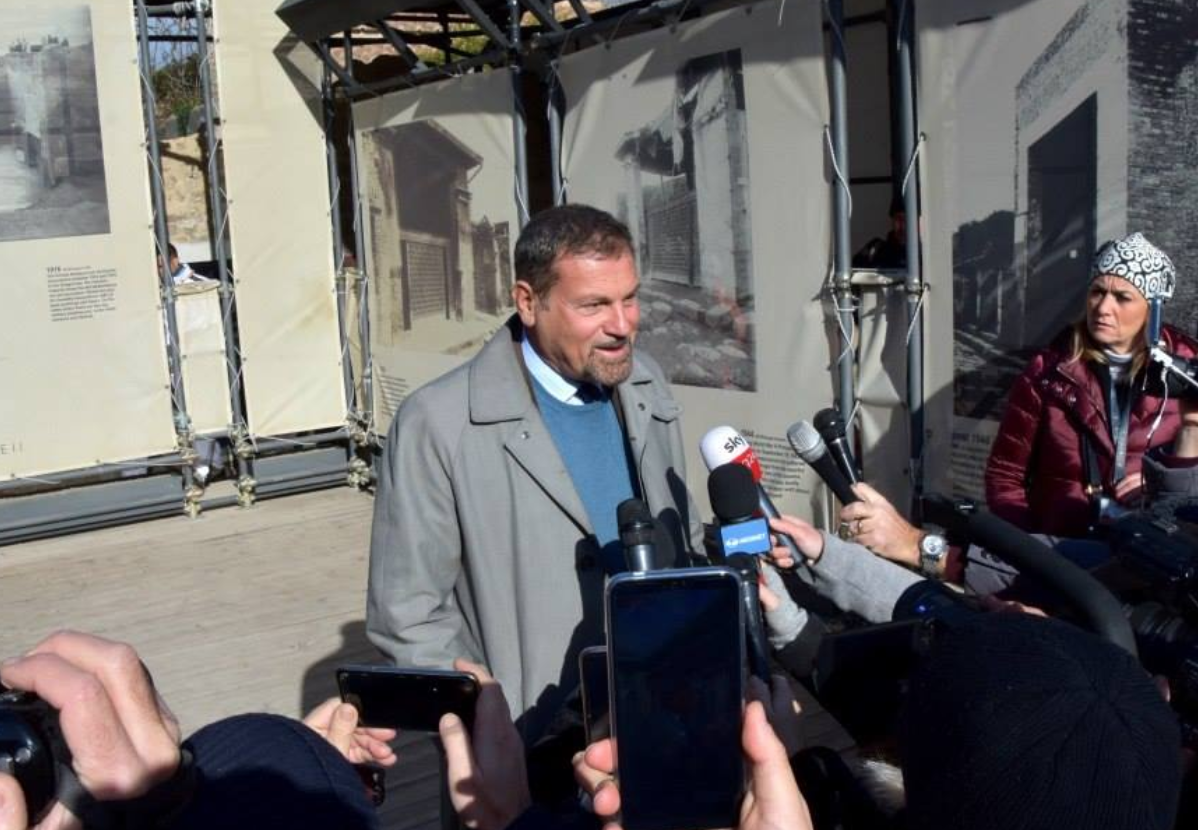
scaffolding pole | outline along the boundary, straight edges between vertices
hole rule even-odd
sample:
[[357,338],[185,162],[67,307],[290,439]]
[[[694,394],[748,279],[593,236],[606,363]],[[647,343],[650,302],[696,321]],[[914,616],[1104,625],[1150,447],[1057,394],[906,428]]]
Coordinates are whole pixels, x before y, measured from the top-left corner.
[[0,482],[0,498],[7,497],[8,493],[19,491],[42,485],[46,488],[64,489],[86,483],[94,482],[98,479],[115,478],[132,469],[144,468],[185,469],[191,465],[178,453],[172,453],[141,461],[130,461],[124,464],[116,463],[103,464],[74,470],[16,477]]
[[844,34],[843,0],[826,0],[826,8],[832,33],[831,42],[832,51],[829,78],[831,113],[831,147],[834,176],[833,199],[833,288],[840,335],[840,351],[837,359],[838,377],[838,408],[844,421],[849,445],[853,446],[855,427],[853,417],[855,406],[855,357],[853,336],[855,325],[851,279],[849,165],[847,128],[846,53]]
[[[330,201],[330,217],[335,268],[335,288],[338,317],[338,328],[344,399],[347,413],[346,420],[351,429],[361,421],[360,407],[354,378],[349,331],[347,290],[348,271],[344,259],[344,244],[341,237],[340,180],[337,168],[336,149],[333,135],[335,126],[335,101],[333,96],[332,75],[328,66],[323,66],[321,93]],[[346,442],[347,465],[353,468],[356,458],[353,442]]]
[[565,183],[562,173],[562,148],[564,97],[557,72],[558,62],[556,57],[549,62],[546,84],[548,107],[547,115],[549,136],[549,149],[551,160],[551,177],[553,200],[555,206],[564,204],[566,200]]
[[899,82],[899,129],[900,155],[905,165],[902,189],[904,204],[907,259],[906,287],[908,332],[907,355],[907,397],[910,421],[909,467],[913,504],[918,506],[923,489],[924,399],[923,366],[923,298],[926,287],[922,277],[919,212],[917,123],[914,74],[914,16],[911,0],[900,0],[898,27],[898,47],[895,52]]
[[[359,277],[357,285],[358,309],[358,324],[363,372],[362,382],[363,398],[360,402],[360,411],[365,421],[365,432],[361,440],[370,442],[374,433],[373,360],[372,356],[369,308],[369,288],[370,278],[366,263],[355,128],[352,106],[347,111],[348,124],[347,139],[350,173],[350,195],[353,214],[356,265]],[[345,73],[354,86],[353,49],[350,32],[344,32]]]
[[[510,68],[513,97],[513,130],[515,165],[515,197],[517,205],[517,216],[521,229],[526,225],[530,217],[528,198],[528,173],[525,112],[522,91],[522,72],[520,53],[522,45],[521,18],[522,13],[519,0],[507,0],[507,8],[509,16],[509,38],[512,57]],[[468,0],[457,0],[465,6]]]
[[153,86],[150,80],[151,66],[147,9],[144,0],[136,0],[140,69],[145,117],[146,147],[151,168],[150,180],[161,297],[164,314],[168,363],[175,428],[180,455],[187,463],[182,469],[184,496],[184,509],[192,516],[198,515],[200,489],[194,486],[193,466],[196,456],[193,449],[191,421],[187,412],[175,301],[176,297],[169,259],[169,237],[155,116],[156,102]]
[[206,17],[210,10],[209,0],[199,0],[195,15],[197,55],[205,129],[205,146],[208,159],[208,194],[213,223],[213,252],[217,262],[220,288],[226,371],[233,424],[229,435],[237,467],[239,498],[243,506],[252,505],[254,498],[254,487],[252,453],[242,399],[242,363],[233,326],[234,290],[228,266],[225,244],[227,211],[219,152],[221,141],[216,132]]

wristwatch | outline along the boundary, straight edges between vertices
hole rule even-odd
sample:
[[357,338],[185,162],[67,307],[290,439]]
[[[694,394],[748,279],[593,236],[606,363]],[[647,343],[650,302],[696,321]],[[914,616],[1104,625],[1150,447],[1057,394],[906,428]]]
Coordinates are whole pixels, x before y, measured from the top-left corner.
[[925,533],[919,543],[920,571],[927,577],[937,579],[942,578],[944,561],[949,549],[948,543],[944,537],[934,533]]

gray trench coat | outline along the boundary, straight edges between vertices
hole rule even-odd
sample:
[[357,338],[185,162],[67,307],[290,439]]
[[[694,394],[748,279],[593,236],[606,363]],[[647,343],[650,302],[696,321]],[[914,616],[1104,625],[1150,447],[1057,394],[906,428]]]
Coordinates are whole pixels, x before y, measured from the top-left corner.
[[[527,742],[537,739],[564,699],[577,686],[577,654],[582,648],[603,642],[603,572],[587,513],[532,397],[518,349],[523,328],[513,316],[471,361],[416,391],[403,402],[390,429],[375,496],[366,627],[371,640],[397,664],[449,668],[454,657],[465,656],[485,664],[501,682]],[[684,450],[678,419],[680,412],[657,365],[638,354],[630,378],[618,387],[618,397],[644,500],[671,530],[676,551],[701,550],[702,527],[685,485]]]

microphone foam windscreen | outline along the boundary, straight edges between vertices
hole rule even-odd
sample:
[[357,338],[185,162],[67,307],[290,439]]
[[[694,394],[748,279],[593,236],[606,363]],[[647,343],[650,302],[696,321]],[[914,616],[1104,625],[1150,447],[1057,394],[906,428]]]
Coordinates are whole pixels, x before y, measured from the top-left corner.
[[845,424],[838,411],[834,408],[829,407],[821,410],[813,417],[813,424],[816,430],[822,435],[833,434],[831,435],[841,436],[845,435]]
[[649,524],[653,522],[653,516],[645,502],[641,499],[631,498],[620,503],[617,507],[617,526],[622,529],[628,526],[636,524]]
[[753,515],[758,506],[758,494],[752,474],[746,467],[736,463],[729,463],[718,467],[711,472],[708,479],[708,491],[712,508],[718,518],[723,522],[734,522],[743,520]]
[[826,451],[826,446],[817,430],[808,422],[801,420],[791,426],[787,431],[787,438],[795,452],[807,463],[812,463],[824,455]]

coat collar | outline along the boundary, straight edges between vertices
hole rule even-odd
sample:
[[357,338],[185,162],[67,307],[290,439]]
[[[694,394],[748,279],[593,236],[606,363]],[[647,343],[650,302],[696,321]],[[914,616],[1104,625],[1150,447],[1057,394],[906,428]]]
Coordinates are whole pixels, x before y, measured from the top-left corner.
[[[536,408],[518,350],[525,333],[517,315],[512,315],[498,332],[488,341],[469,368],[469,404],[471,421],[475,423],[494,423],[523,419]],[[635,353],[630,377],[617,388],[630,434],[640,435],[648,418],[653,414],[663,420],[673,420],[680,413],[677,404],[667,396],[654,394],[648,402],[631,400],[645,396],[651,389],[655,378],[647,366]]]
[[[593,532],[586,510],[550,433],[535,403],[521,359],[519,346],[524,334],[518,317],[513,315],[485,345],[469,366],[469,399],[470,419],[473,424],[512,424],[504,441],[505,448],[546,493],[585,533]],[[636,461],[637,475],[646,449],[650,418],[655,417],[667,421],[676,419],[681,409],[669,396],[654,388],[655,376],[643,362],[634,356],[633,369],[628,379],[616,388],[625,426]]]
[[[1055,367],[1051,377],[1056,383],[1050,381],[1049,388],[1067,409],[1072,411],[1079,422],[1089,434],[1097,450],[1108,455],[1114,456],[1114,447],[1111,439],[1102,384],[1095,371],[1080,361],[1068,361],[1062,358]],[[1062,378],[1066,386],[1061,385]]]

